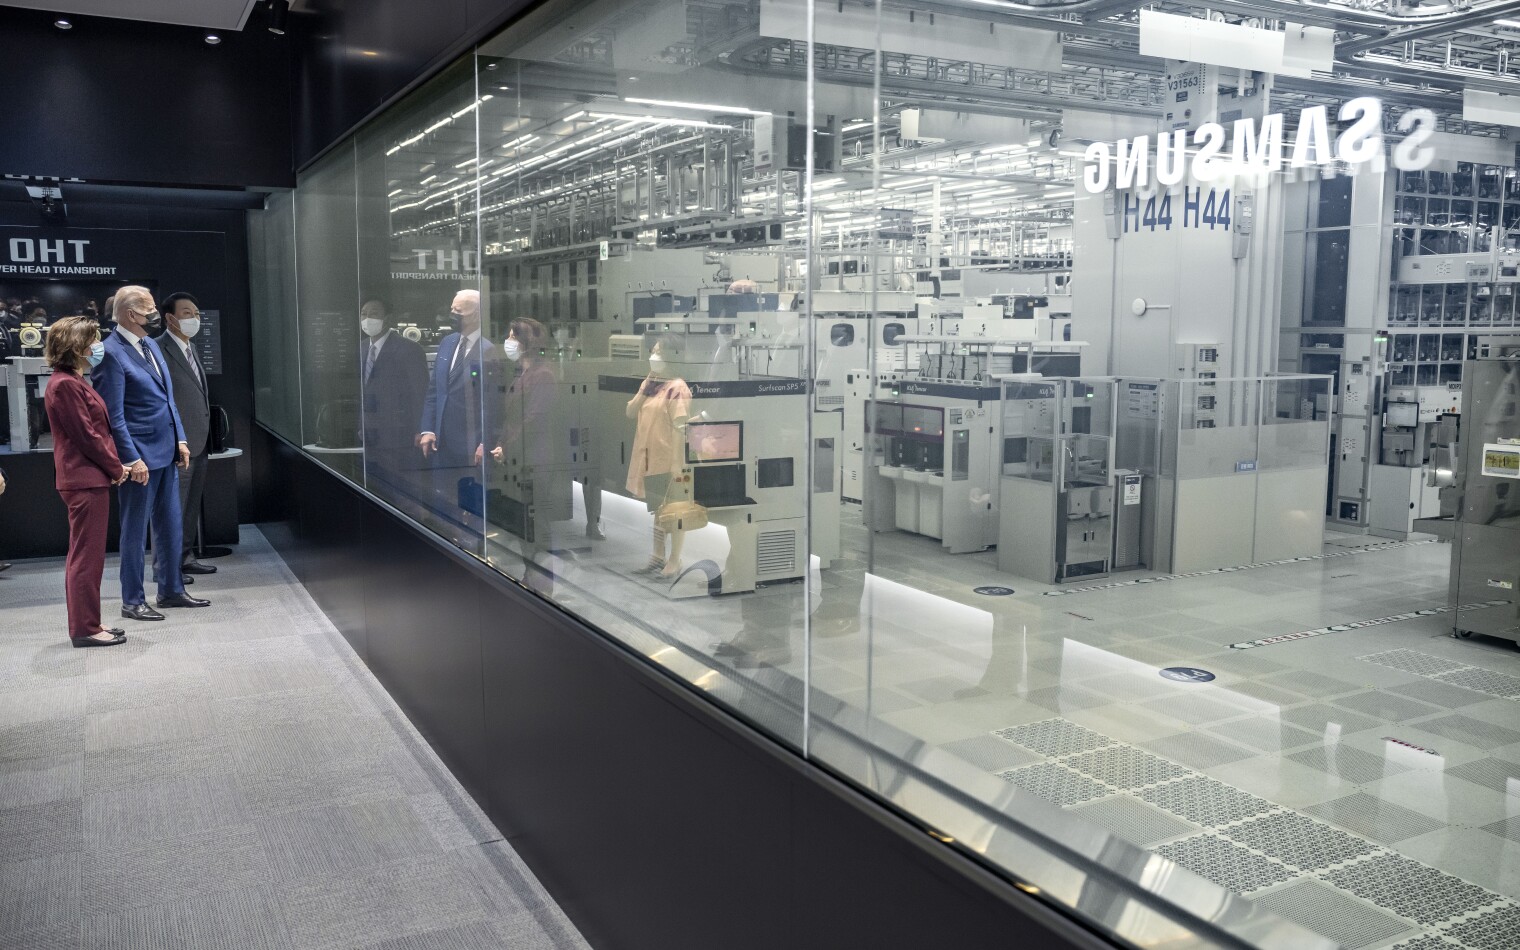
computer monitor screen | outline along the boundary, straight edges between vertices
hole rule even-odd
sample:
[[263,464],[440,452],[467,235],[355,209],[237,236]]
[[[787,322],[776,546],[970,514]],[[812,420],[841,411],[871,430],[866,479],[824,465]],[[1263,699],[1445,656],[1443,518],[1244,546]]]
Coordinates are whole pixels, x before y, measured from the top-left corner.
[[686,460],[688,464],[715,462],[733,462],[742,460],[743,422],[693,422],[687,424],[686,437]]
[[1419,405],[1415,403],[1387,403],[1387,424],[1399,427],[1416,427],[1419,423]]

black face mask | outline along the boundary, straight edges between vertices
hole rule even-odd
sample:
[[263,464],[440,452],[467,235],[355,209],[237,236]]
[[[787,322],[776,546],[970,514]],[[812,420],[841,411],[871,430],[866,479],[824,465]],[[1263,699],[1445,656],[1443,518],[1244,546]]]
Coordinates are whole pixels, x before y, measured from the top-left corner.
[[156,338],[161,335],[164,331],[162,316],[158,311],[154,311],[147,319],[143,327],[149,335]]
[[454,331],[459,332],[462,328],[462,317],[457,314],[451,313],[446,316],[447,325]]

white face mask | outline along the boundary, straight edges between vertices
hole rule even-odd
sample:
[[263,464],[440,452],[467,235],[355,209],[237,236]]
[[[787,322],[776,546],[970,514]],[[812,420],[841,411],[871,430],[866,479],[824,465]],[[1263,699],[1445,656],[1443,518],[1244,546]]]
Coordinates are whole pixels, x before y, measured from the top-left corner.
[[664,359],[658,355],[651,355],[649,359],[649,364],[652,371],[659,372],[663,370],[665,363]]
[[384,327],[383,321],[377,318],[363,318],[361,321],[361,330],[367,336],[372,338],[382,334]]
[[504,344],[504,353],[509,360],[516,361],[521,357],[521,345],[519,341],[515,339],[507,339]]
[[199,318],[187,318],[180,321],[180,333],[187,338],[192,338],[196,336],[200,328],[201,322]]

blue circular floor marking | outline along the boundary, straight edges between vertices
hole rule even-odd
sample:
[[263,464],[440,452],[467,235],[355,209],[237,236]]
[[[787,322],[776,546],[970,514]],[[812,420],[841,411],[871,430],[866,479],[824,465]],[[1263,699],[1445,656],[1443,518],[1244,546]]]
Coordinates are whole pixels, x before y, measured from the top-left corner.
[[981,595],[992,596],[1006,596],[1014,594],[1015,590],[1011,588],[1002,586],[980,586],[974,588],[974,592]]
[[1215,674],[1206,670],[1189,667],[1172,667],[1159,670],[1159,675],[1170,680],[1181,682],[1198,683],[1211,681],[1215,679]]

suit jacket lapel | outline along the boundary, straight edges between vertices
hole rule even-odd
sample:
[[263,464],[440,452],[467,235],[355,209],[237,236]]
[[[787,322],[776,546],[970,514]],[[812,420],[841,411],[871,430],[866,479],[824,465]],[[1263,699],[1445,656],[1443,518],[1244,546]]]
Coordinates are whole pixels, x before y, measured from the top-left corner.
[[[393,336],[399,338],[399,334],[392,330],[388,330],[386,335],[382,337],[386,342],[381,345],[381,350],[375,355],[374,364],[370,371],[371,378],[374,372],[380,371],[382,367],[389,359],[385,354],[394,350],[396,346],[389,341]],[[366,350],[366,359],[368,350]]]
[[463,375],[465,361],[468,359],[469,352],[468,341],[466,337],[461,336],[455,345],[455,353],[451,357],[451,364],[449,372],[449,380],[451,387],[457,378]]
[[[163,390],[167,393],[167,375],[169,368],[161,350],[157,349],[151,338],[144,337],[141,342],[142,354],[139,360],[143,370]],[[150,359],[157,365],[157,372],[154,365],[150,363]]]
[[204,400],[209,400],[203,373],[198,365],[192,365],[191,361],[185,354],[176,341],[172,341],[168,349],[173,351],[171,358],[180,363],[185,372],[192,378]]

